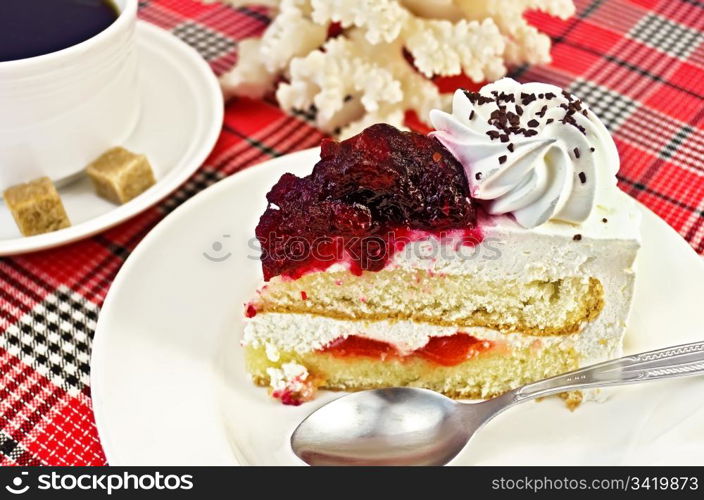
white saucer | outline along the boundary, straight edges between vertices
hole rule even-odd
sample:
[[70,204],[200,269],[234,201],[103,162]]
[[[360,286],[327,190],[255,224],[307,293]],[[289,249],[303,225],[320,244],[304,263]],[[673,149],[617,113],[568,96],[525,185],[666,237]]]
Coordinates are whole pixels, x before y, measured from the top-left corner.
[[181,185],[201,166],[214,146],[222,126],[224,109],[223,98],[216,78],[209,66],[195,50],[168,32],[145,22],[139,22],[137,28],[137,48],[140,59],[140,84],[142,88],[142,110],[139,123],[133,133],[123,145],[129,149],[147,155],[155,171],[157,184],[125,205],[117,206],[97,197],[87,178],[83,177],[58,189],[73,226],[55,232],[29,237],[22,237],[6,205],[0,200],[0,256],[29,252],[53,247],[84,238],[113,226],[139,213],[162,199]]
[[[182,205],[150,232],[128,259],[110,289],[98,321],[91,363],[93,405],[101,441],[111,465],[300,464],[288,445],[290,434],[303,417],[340,393],[323,392],[315,401],[297,407],[283,406],[246,378],[240,345],[243,303],[250,299],[262,277],[253,229],[266,205],[265,194],[284,171],[305,176],[318,158],[318,150],[308,150],[273,160],[219,182]],[[615,389],[607,403],[587,403],[570,413],[558,398],[524,404],[506,412],[487,425],[453,463],[493,465],[704,464],[704,377],[648,383]],[[675,231],[643,206],[643,247],[640,255],[633,315],[626,341],[626,352],[631,353],[702,339],[701,299],[704,295],[704,263]]]

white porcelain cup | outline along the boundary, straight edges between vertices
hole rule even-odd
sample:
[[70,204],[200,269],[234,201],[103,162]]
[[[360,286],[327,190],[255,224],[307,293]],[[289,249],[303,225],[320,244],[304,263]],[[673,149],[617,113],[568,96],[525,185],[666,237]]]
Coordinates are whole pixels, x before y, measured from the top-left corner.
[[0,190],[46,175],[59,184],[82,171],[87,164],[109,148],[120,144],[130,135],[138,120],[140,109],[140,97],[138,83],[138,64],[134,40],[138,0],[113,0],[121,12],[118,18],[105,30],[83,42],[59,51],[25,59],[0,62]]

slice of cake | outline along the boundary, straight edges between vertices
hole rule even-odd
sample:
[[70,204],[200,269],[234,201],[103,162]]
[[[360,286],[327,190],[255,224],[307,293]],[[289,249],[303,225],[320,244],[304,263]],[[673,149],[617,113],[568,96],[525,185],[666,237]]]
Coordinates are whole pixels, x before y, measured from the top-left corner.
[[[243,341],[247,370],[258,385],[270,386],[274,380],[286,403],[297,404],[314,393],[314,386],[334,390],[356,390],[392,386],[424,387],[458,398],[487,398],[520,385],[620,355],[634,284],[633,264],[639,245],[639,217],[633,202],[615,186],[619,160],[613,140],[597,117],[579,99],[550,85],[502,79],[476,93],[456,92],[451,115],[436,110],[430,115],[436,131],[427,136],[379,124],[344,142],[324,141],[312,175],[302,178],[285,173],[267,196],[269,205],[257,226],[265,283],[245,309],[247,320]],[[295,381],[296,391],[280,391],[282,367],[292,374],[296,365],[302,366]]]

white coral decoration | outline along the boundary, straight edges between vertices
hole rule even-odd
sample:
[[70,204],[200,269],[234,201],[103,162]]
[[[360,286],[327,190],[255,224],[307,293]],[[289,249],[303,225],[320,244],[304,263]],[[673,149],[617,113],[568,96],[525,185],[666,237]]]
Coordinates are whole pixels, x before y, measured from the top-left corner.
[[[475,82],[498,79],[506,74],[506,64],[537,63],[550,62],[550,39],[527,23],[523,16],[525,10],[536,9],[565,19],[575,13],[572,0],[262,0],[252,2],[244,0],[223,0],[238,6],[252,3],[265,4],[277,14],[260,39],[246,39],[239,42],[239,59],[237,65],[220,79],[226,94],[260,97],[273,90],[281,107],[289,112],[315,110],[316,125],[324,131],[347,137],[376,122],[386,122],[402,128],[405,110],[414,110],[423,121],[431,108],[447,108],[450,97],[440,94],[429,77],[465,74]],[[328,27],[337,22],[343,30],[341,36],[327,39]],[[404,49],[413,57],[413,66],[404,55]]]

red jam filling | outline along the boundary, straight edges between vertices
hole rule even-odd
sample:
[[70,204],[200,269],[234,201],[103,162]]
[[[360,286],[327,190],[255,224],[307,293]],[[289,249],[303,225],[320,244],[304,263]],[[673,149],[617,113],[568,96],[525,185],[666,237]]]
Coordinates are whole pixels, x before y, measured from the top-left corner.
[[463,231],[467,233],[467,244],[476,244],[482,239],[477,227],[475,208],[470,197],[463,167],[436,139],[415,132],[402,132],[389,125],[378,124],[368,128],[358,135],[342,142],[324,140],[321,146],[321,158],[309,176],[301,178],[285,173],[267,195],[269,205],[260,220],[255,232],[262,248],[262,262],[265,280],[278,276],[297,278],[308,272],[324,270],[336,262],[346,262],[354,273],[382,270],[393,255],[419,234],[441,234],[447,231]]
[[352,335],[345,338],[341,338],[334,341],[321,350],[324,352],[329,353],[337,357],[345,357],[354,356],[369,357],[383,360],[390,356],[397,357],[399,352],[390,344],[380,341]]
[[382,360],[390,358],[408,359],[414,357],[421,357],[427,360],[443,366],[455,366],[493,347],[493,343],[485,340],[480,340],[470,335],[459,332],[453,335],[441,337],[432,337],[425,346],[407,355],[401,355],[394,346],[385,342],[375,340],[353,335],[343,338],[334,341],[319,351],[331,354],[336,357],[367,357]]
[[467,334],[462,333],[458,333],[454,335],[441,337],[432,337],[424,347],[416,351],[417,354],[430,361],[446,366],[453,366],[457,365],[490,347],[490,343],[476,338]]

